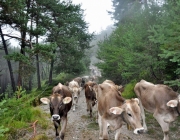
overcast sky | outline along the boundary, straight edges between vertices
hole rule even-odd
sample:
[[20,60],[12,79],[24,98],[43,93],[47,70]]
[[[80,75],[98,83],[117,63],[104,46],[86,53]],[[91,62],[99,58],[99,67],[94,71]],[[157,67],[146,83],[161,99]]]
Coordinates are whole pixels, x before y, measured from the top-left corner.
[[110,17],[110,15],[108,15],[107,10],[111,11],[112,9],[112,4],[111,0],[72,0],[74,4],[82,4],[81,8],[85,10],[84,12],[85,16],[85,20],[88,24],[89,22],[89,32],[91,33],[93,32],[98,33],[103,30],[109,25],[112,25],[113,23],[113,22]]

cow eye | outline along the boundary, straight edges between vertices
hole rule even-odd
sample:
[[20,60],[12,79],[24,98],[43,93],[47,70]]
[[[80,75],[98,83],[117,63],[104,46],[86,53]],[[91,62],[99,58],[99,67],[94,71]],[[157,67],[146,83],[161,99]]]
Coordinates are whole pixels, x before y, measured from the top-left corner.
[[128,116],[132,117],[132,116],[129,112],[128,114],[127,112]]

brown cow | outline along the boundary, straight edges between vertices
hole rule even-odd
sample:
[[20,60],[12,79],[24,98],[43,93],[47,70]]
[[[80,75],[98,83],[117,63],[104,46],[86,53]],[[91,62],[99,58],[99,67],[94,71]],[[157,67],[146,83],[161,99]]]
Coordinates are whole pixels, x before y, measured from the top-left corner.
[[174,121],[177,117],[178,116],[180,116],[180,95],[176,92],[175,92],[169,87],[165,85],[161,85],[159,84],[155,85],[152,83],[148,82],[144,80],[141,80],[140,82],[135,85],[134,90],[137,96],[140,100],[140,105],[142,113],[143,125],[145,129],[145,131],[147,131],[147,127],[145,121],[145,119],[144,109],[153,114],[154,118],[157,120],[160,125],[162,129],[164,134],[164,139],[162,140],[169,140],[169,135],[168,137],[169,129],[169,124]]
[[73,80],[74,81],[69,82],[69,86],[68,87],[72,94],[73,102],[73,111],[75,111],[78,101],[79,96],[82,89],[83,88],[79,86],[78,82],[77,82]]
[[[48,98],[41,98],[40,101],[45,104],[49,104],[50,108],[50,113],[52,117],[52,121],[53,121],[56,132],[56,140],[62,140],[64,139],[65,131],[67,123],[67,114],[70,109],[71,109],[72,103],[72,95],[68,88],[60,83],[58,85],[53,88],[52,95]],[[61,121],[62,123],[60,134],[60,136],[59,137],[58,127],[60,124]]]
[[93,107],[96,103],[96,95],[93,89],[93,86],[97,84],[96,83],[91,81],[90,81],[86,82],[86,84],[84,86],[85,91],[85,95],[87,107],[87,111],[90,111],[90,115],[92,118],[92,109]]
[[97,101],[98,109],[98,116],[99,114],[98,121],[100,129],[99,139],[108,139],[107,124],[109,124],[112,129],[112,130],[116,130],[115,139],[115,140],[119,140],[120,134],[120,128],[122,127],[123,123],[123,121],[130,125],[134,129],[134,133],[137,134],[142,133],[144,129],[141,124],[140,108],[138,104],[139,104],[139,99],[135,98],[136,99],[130,99],[126,100],[118,93],[117,89],[112,86],[112,85],[105,83],[101,84],[97,85],[99,86],[94,86],[94,88],[93,88],[96,92]]

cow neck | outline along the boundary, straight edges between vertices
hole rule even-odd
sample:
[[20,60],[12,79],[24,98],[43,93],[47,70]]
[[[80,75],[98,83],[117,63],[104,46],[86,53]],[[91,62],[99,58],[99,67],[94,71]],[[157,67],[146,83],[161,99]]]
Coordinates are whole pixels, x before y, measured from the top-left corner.
[[178,107],[175,107],[178,114],[179,117],[180,115],[180,113],[178,108],[179,106],[179,100],[177,106]]
[[124,117],[125,113],[124,115],[124,111],[121,115],[122,116],[122,120],[126,123],[128,124]]

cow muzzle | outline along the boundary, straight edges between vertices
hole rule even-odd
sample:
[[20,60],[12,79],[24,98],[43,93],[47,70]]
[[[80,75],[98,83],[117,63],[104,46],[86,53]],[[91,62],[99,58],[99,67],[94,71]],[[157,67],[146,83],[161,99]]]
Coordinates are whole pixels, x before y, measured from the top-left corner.
[[58,114],[54,114],[53,116],[52,114],[52,121],[55,121],[60,120],[60,116]]
[[78,99],[78,96],[74,96],[73,99],[74,97],[74,102],[76,103]]
[[76,95],[75,94],[74,99],[77,99],[79,97]]
[[144,128],[143,127],[141,128],[136,128],[134,131],[135,134],[140,134],[144,133]]

